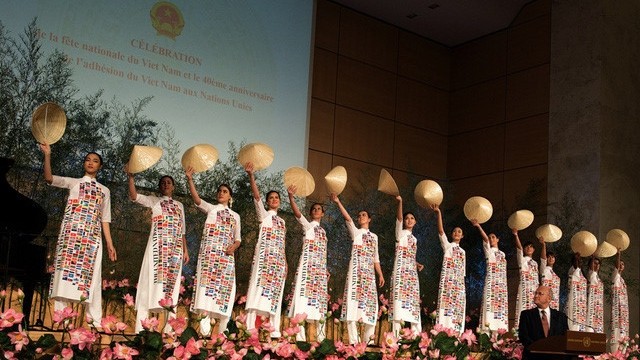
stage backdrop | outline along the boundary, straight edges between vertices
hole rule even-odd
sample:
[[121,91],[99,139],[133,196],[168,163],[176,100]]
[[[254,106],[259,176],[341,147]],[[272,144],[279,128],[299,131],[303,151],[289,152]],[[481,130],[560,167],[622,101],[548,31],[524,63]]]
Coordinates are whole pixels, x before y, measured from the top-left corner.
[[35,17],[45,53],[57,49],[65,53],[74,72],[73,79],[81,92],[91,93],[104,88],[105,99],[114,98],[124,105],[149,95],[154,98],[145,110],[151,120],[168,123],[174,130],[183,150],[198,143],[208,143],[217,147],[222,158],[226,157],[227,142],[263,142],[273,147],[276,158],[269,170],[278,171],[291,166],[306,166],[309,88],[313,10],[313,1],[288,0],[206,1],[35,1],[10,0],[3,2],[0,19],[12,37],[16,38]]

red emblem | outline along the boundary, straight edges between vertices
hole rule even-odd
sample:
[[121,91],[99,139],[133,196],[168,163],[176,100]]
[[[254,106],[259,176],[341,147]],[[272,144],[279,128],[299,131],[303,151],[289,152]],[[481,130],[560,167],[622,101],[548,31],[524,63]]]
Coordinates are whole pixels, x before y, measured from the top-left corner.
[[158,35],[166,36],[175,40],[176,37],[180,35],[184,26],[184,19],[179,9],[172,3],[163,1],[154,4],[150,11],[150,15],[153,28],[157,31]]

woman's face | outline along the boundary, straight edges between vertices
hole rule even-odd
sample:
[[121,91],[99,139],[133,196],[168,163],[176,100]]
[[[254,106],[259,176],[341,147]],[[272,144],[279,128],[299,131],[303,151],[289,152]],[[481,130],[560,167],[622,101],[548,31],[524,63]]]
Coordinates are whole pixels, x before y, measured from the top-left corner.
[[166,176],[160,180],[159,185],[159,189],[161,194],[165,196],[169,196],[170,197],[174,191],[175,187],[173,181],[170,177]]
[[405,215],[404,219],[403,220],[404,228],[408,230],[410,230],[415,226],[416,222],[414,215],[409,213],[410,214]]
[[217,199],[218,203],[226,205],[228,205],[230,198],[231,200],[231,195],[230,191],[227,187],[223,186],[220,186],[217,191]]
[[459,243],[463,237],[463,232],[461,228],[460,227],[456,227],[452,232],[452,240],[457,243]]
[[498,247],[499,239],[495,234],[492,233],[488,235],[490,246],[493,247],[497,248]]
[[279,208],[280,204],[280,197],[278,193],[274,192],[270,192],[267,197],[267,204],[268,208],[272,210],[276,210]]
[[528,245],[524,247],[523,252],[525,256],[527,256],[531,257],[533,254],[535,249],[534,248],[532,245]]
[[92,175],[95,175],[101,167],[101,162],[100,158],[97,154],[89,153],[91,154],[87,154],[84,160],[84,164],[83,165],[85,173]]
[[321,220],[324,214],[324,211],[321,205],[319,204],[314,204],[311,209],[310,213],[312,220],[318,221]]
[[368,228],[369,224],[371,220],[367,212],[365,211],[360,211],[358,214],[357,219],[358,217],[358,224],[362,227]]
[[547,265],[549,266],[553,266],[555,263],[556,258],[555,255],[548,255],[547,258]]

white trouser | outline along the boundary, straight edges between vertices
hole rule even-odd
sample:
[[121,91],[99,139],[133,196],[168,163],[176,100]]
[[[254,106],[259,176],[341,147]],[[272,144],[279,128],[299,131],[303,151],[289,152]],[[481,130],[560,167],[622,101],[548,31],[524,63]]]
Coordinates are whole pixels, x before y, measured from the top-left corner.
[[362,339],[359,338],[358,326],[358,322],[354,321],[347,321],[347,327],[349,338],[349,344],[356,344],[362,342],[369,343],[373,336],[375,332],[375,325],[363,324],[364,330]]

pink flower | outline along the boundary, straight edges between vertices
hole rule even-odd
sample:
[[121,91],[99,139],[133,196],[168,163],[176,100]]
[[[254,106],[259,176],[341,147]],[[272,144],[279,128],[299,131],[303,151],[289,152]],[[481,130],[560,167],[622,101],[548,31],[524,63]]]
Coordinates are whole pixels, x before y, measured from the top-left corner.
[[301,323],[305,321],[308,315],[305,313],[300,313],[302,314],[297,314],[290,320],[291,326],[296,326]]
[[168,311],[173,312],[174,312],[172,299],[170,298],[165,298],[163,299],[162,299],[158,302],[161,307]]
[[276,354],[283,358],[289,358],[294,354],[295,350],[295,349],[291,344],[287,342],[283,342],[276,350]]
[[23,330],[21,325],[19,325],[18,328],[18,332],[12,332],[7,335],[11,338],[11,342],[15,347],[16,352],[20,352],[22,350],[23,346],[25,346],[29,343],[29,339],[28,334],[24,331]]
[[475,334],[469,329],[468,329],[461,335],[460,340],[468,346],[470,346],[477,343]]
[[15,356],[14,352],[10,351],[5,351],[4,354],[4,358],[10,360],[18,359]]
[[384,340],[382,343],[382,348],[384,349],[388,348],[390,350],[394,353],[398,350],[398,338],[392,333],[394,332],[385,332],[384,335]]
[[89,330],[82,327],[69,331],[70,339],[69,343],[73,345],[77,345],[80,350],[84,350],[86,348],[90,348],[93,343],[98,339],[98,335],[90,330]]
[[65,307],[64,309],[60,310],[54,312],[53,320],[56,325],[58,325],[66,321],[66,320],[70,320],[77,316],[78,314],[70,307]]
[[87,324],[92,325],[94,323],[94,319],[89,314],[85,314],[85,320]]
[[117,332],[121,332],[125,330],[128,326],[124,323],[119,321],[118,320],[114,315],[108,315],[101,320],[101,326],[106,334],[113,334]]
[[201,350],[200,349],[203,345],[203,341],[201,340],[196,341],[194,338],[190,338],[187,343],[185,349],[192,355],[196,355],[200,354]]
[[10,327],[21,322],[24,317],[24,314],[16,312],[14,309],[10,308],[9,309],[4,312],[5,313],[0,314],[0,330]]
[[142,327],[146,330],[149,331],[157,331],[158,325],[159,327],[159,322],[157,318],[153,317],[141,320]]
[[181,318],[170,318],[168,321],[169,324],[173,329],[178,336],[182,334],[182,333],[187,327],[187,322],[185,318],[183,317],[179,317]]
[[123,296],[123,300],[125,301],[126,306],[132,307],[135,305],[133,296],[128,293]]
[[100,355],[99,360],[111,360],[113,357],[113,352],[110,347],[105,347],[107,348],[104,348]]
[[118,359],[131,360],[133,356],[137,355],[139,354],[138,350],[129,347],[120,343],[116,343],[115,347],[113,351],[114,356]]
[[130,286],[129,281],[129,279],[125,278],[118,282],[118,286],[121,287],[128,287]]
[[68,347],[64,348],[63,348],[61,352],[62,358],[65,360],[70,360],[72,359],[74,354],[72,349]]
[[429,357],[432,358],[436,359],[439,358],[440,354],[440,350],[436,348],[437,349],[433,349],[429,350]]

